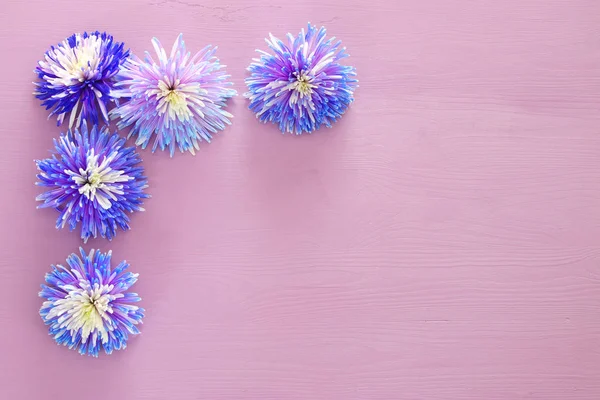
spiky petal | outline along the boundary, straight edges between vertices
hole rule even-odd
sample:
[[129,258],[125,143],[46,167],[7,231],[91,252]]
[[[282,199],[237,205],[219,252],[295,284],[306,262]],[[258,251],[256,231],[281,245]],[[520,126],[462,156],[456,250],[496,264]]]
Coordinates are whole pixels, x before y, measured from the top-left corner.
[[229,87],[233,84],[227,81],[228,76],[215,56],[216,47],[208,46],[193,56],[187,51],[181,33],[174,44],[169,56],[156,38],[151,40],[157,55],[157,62],[147,51],[144,61],[134,55],[124,64],[119,75],[118,90],[113,91],[114,97],[130,99],[111,111],[111,118],[119,118],[118,124],[119,130],[133,124],[128,136],[136,136],[136,144],[145,148],[154,136],[153,152],[158,148],[164,150],[168,148],[172,157],[177,146],[181,152],[188,151],[194,154],[202,140],[210,143],[213,134],[224,129],[232,115],[223,109],[226,104],[226,100],[237,93]]
[[81,238],[85,241],[98,235],[111,239],[116,235],[117,226],[124,230],[129,230],[129,218],[127,214],[136,211],[143,211],[142,205],[143,199],[149,197],[143,190],[148,187],[139,156],[134,147],[125,147],[125,138],[121,138],[117,133],[110,134],[107,127],[99,129],[94,125],[89,132],[85,121],[79,130],[69,131],[54,140],[55,152],[51,158],[36,161],[39,172],[37,185],[49,188],[46,192],[39,195],[36,200],[43,202],[38,208],[54,208],[60,212],[56,227],[62,228],[68,225],[71,231],[81,222]]
[[57,45],[50,48],[45,54],[44,60],[40,61],[34,72],[38,75],[39,81],[33,83],[37,86],[34,94],[48,110],[52,109],[50,116],[57,115],[57,125],[61,126],[66,115],[70,113],[69,128],[80,126],[82,121],[87,120],[94,124],[99,123],[99,117],[108,124],[108,105],[114,100],[110,93],[114,86],[116,76],[120,67],[129,55],[129,50],[124,50],[124,44],[113,40],[112,36],[106,33],[94,32],[89,34],[85,32],[82,34],[76,33]]
[[52,271],[45,276],[45,284],[41,285],[39,296],[46,299],[40,310],[40,315],[49,329],[49,333],[57,343],[79,351],[83,355],[98,356],[100,349],[104,350],[106,354],[111,354],[113,350],[125,349],[129,334],[140,334],[136,325],[141,324],[145,310],[133,304],[141,300],[137,294],[128,291],[138,278],[138,274],[124,271],[130,266],[124,261],[111,271],[111,251],[104,253],[92,249],[88,254],[80,247],[81,257],[74,253],[67,258],[67,267],[60,265],[52,266]]
[[341,65],[339,61],[348,56],[341,44],[333,38],[326,40],[326,30],[322,27],[318,29],[309,23],[307,33],[303,28],[298,37],[288,33],[286,43],[271,35],[266,41],[272,53],[256,50],[261,54],[261,58],[255,58],[248,68],[251,75],[246,80],[249,91],[244,95],[251,100],[249,107],[262,122],[272,122],[278,124],[280,131],[298,134],[315,131],[322,125],[329,127],[336,119],[340,118],[353,100],[353,93],[357,85],[355,67]]

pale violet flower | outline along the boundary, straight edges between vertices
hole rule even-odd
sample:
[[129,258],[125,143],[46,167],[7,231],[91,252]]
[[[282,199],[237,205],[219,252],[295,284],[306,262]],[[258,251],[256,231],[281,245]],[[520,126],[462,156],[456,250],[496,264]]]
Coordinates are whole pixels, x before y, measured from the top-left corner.
[[194,55],[187,51],[181,33],[174,44],[169,55],[155,37],[152,42],[156,55],[156,60],[147,52],[143,61],[134,55],[122,66],[119,76],[118,89],[112,92],[112,96],[125,99],[119,106],[111,111],[111,118],[118,119],[119,129],[131,126],[129,136],[135,137],[135,144],[144,148],[153,140],[152,151],[168,149],[172,157],[176,147],[182,152],[188,151],[194,154],[201,141],[210,142],[213,134],[224,129],[232,115],[224,109],[227,99],[235,95],[223,66],[215,56],[216,47],[208,46]]

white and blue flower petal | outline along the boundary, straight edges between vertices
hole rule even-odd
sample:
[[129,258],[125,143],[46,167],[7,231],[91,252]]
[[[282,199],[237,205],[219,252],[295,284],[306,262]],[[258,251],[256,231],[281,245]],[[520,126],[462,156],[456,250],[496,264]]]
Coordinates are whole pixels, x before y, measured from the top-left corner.
[[322,125],[330,127],[333,122],[342,116],[352,101],[354,91],[357,86],[355,67],[341,65],[338,61],[347,56],[339,41],[332,39],[325,41],[326,31],[322,26],[320,30],[308,23],[307,33],[303,29],[297,37],[287,34],[287,43],[278,39],[272,35],[266,41],[273,54],[260,50],[256,50],[261,54],[260,58],[255,58],[248,68],[251,76],[245,79],[249,90],[245,95],[250,101],[249,107],[262,122],[276,123],[281,131],[298,134],[314,132]]
[[49,333],[58,344],[76,350],[81,354],[97,357],[102,348],[109,355],[114,350],[124,349],[130,334],[134,335],[140,333],[136,325],[141,324],[144,313],[144,309],[132,304],[141,300],[137,293],[127,292],[137,280],[138,274],[123,271],[130,266],[125,262],[120,263],[118,267],[111,271],[111,252],[103,253],[92,249],[88,254],[80,247],[80,257],[73,253],[67,259],[68,268],[61,265],[52,266],[52,271],[47,274],[39,296],[45,299],[39,313],[45,324],[49,326]]

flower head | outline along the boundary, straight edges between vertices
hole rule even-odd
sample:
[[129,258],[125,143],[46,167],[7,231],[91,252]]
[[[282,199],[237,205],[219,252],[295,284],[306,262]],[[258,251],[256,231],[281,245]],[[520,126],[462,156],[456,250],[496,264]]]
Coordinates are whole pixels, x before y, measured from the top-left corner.
[[113,41],[113,37],[106,33],[94,32],[89,34],[84,32],[83,34],[74,34],[56,46],[52,46],[46,53],[44,60],[40,61],[34,72],[38,75],[39,81],[35,82],[36,88],[34,95],[41,100],[46,109],[52,109],[50,116],[57,114],[57,125],[61,125],[66,115],[70,112],[69,127],[80,125],[82,121],[87,119],[94,124],[98,124],[100,115],[107,124],[108,118],[107,108],[109,101],[113,100],[110,93],[114,86],[116,76],[120,67],[129,55],[129,50],[125,50],[123,43]]
[[111,252],[103,253],[92,249],[88,254],[80,247],[81,258],[73,252],[67,259],[68,268],[61,265],[52,266],[52,271],[45,276],[45,284],[41,285],[39,296],[46,299],[39,312],[45,324],[49,326],[49,334],[54,337],[57,343],[79,351],[82,356],[86,354],[97,357],[101,346],[108,355],[114,350],[125,349],[129,334],[140,334],[136,326],[142,323],[144,309],[132,304],[141,300],[137,293],[127,292],[137,280],[138,274],[124,271],[130,266],[124,261],[111,271]]
[[249,91],[244,95],[251,100],[249,107],[262,122],[272,122],[278,124],[281,131],[299,134],[316,130],[322,125],[330,127],[333,122],[342,115],[353,100],[353,93],[357,85],[356,74],[354,67],[341,65],[338,61],[347,56],[344,48],[340,47],[341,43],[333,38],[326,40],[326,31],[323,27],[319,29],[309,24],[307,32],[303,29],[297,37],[288,33],[286,43],[271,35],[266,41],[273,54],[261,50],[257,50],[261,55],[260,59],[255,58],[247,70],[252,74],[246,80]]
[[99,234],[111,240],[116,233],[117,226],[124,230],[129,229],[129,218],[126,212],[143,211],[142,200],[150,196],[144,193],[148,181],[143,175],[143,168],[139,165],[141,160],[134,147],[125,147],[125,140],[116,133],[110,134],[106,127],[99,130],[95,125],[89,132],[85,121],[79,130],[69,131],[54,142],[56,151],[51,158],[36,161],[39,172],[37,185],[47,187],[47,191],[38,196],[36,200],[44,202],[38,208],[56,208],[60,213],[55,227],[62,228],[68,224],[71,231],[81,222],[81,236],[84,241]]
[[235,90],[229,88],[233,83],[225,81],[228,77],[215,56],[216,47],[208,46],[193,56],[187,51],[181,33],[173,45],[169,56],[155,37],[152,42],[158,58],[156,62],[147,51],[143,61],[134,55],[121,67],[119,89],[112,92],[116,96],[130,99],[111,111],[111,118],[120,118],[118,125],[119,129],[132,125],[129,135],[136,136],[136,144],[145,148],[154,135],[153,153],[158,146],[162,150],[168,148],[172,157],[177,146],[181,152],[189,151],[193,154],[199,147],[199,142],[203,140],[210,142],[211,134],[224,129],[232,115],[224,110],[226,100],[236,94]]

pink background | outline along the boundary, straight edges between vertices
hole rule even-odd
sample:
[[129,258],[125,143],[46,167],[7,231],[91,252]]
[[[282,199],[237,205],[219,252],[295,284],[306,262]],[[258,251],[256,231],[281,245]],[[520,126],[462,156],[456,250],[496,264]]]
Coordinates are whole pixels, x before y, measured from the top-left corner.
[[[0,399],[226,400],[553,399],[600,399],[600,5],[597,0],[392,0],[301,1],[181,0],[27,1],[3,0],[0,18],[0,134],[0,218]],[[145,213],[134,216],[130,233],[120,232],[112,243],[96,239],[84,247],[112,248],[116,260],[127,259],[141,276],[137,288],[147,312],[142,335],[133,339],[126,351],[96,360],[54,345],[38,315],[38,288],[50,264],[61,262],[81,244],[76,233],[54,230],[55,212],[35,209],[34,158],[45,158],[58,129],[31,95],[34,65],[48,47],[75,31],[105,29],[139,53],[149,48],[152,35],[169,45],[182,31],[191,50],[214,43],[239,92],[244,93],[245,68],[269,31],[279,36],[300,30],[308,21],[325,26],[346,45],[361,80],[354,105],[335,128],[300,137],[280,135],[275,127],[258,124],[242,96],[231,101],[234,124],[196,156],[143,153],[152,195]]]

